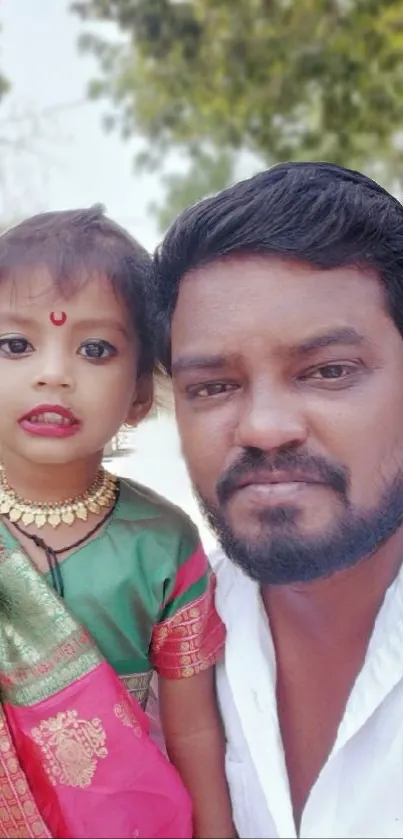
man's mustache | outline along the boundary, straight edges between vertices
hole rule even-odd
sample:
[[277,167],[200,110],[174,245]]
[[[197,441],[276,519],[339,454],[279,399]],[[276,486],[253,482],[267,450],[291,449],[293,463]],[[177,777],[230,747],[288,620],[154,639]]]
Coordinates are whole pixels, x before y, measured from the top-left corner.
[[349,475],[348,470],[319,456],[292,450],[277,452],[274,456],[257,449],[251,449],[243,452],[237,461],[228,468],[218,481],[216,490],[218,499],[221,505],[225,504],[239,488],[239,484],[246,478],[256,473],[256,476],[263,471],[267,473],[281,472],[283,475],[299,473],[311,481],[324,484],[332,488],[336,492],[346,498],[349,484]]

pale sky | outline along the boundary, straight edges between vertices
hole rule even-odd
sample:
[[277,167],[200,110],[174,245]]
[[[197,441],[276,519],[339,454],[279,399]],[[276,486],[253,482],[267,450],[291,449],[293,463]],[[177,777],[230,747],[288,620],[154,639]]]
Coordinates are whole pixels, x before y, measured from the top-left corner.
[[[105,204],[110,215],[127,228],[150,250],[159,240],[153,219],[147,215],[147,204],[159,197],[159,177],[141,177],[133,173],[132,162],[137,140],[125,145],[116,134],[105,134],[100,121],[108,106],[84,101],[86,84],[97,72],[96,61],[78,54],[76,44],[82,28],[79,20],[68,11],[69,0],[0,0],[0,19],[3,29],[0,35],[0,68],[12,83],[12,91],[0,105],[0,224],[43,211],[88,206],[97,202]],[[147,484],[188,511],[198,524],[208,547],[215,542],[197,510],[180,452],[180,445],[172,416],[162,416],[141,425],[136,432],[136,450],[130,457],[117,460],[112,469]],[[39,130],[27,142],[27,150],[10,148],[7,142],[30,131],[30,121],[17,121],[27,113],[37,113],[52,107],[76,102],[84,102],[81,106],[67,109],[51,119],[40,120]]]
[[96,74],[97,66],[95,60],[77,53],[77,37],[83,30],[81,22],[68,9],[70,0],[0,0],[0,21],[3,28],[0,38],[0,67],[12,84],[11,92],[0,106],[0,213],[2,217],[26,216],[38,211],[86,206],[99,202],[105,204],[110,215],[129,229],[148,248],[153,248],[158,238],[154,221],[147,212],[147,203],[158,197],[159,178],[150,176],[140,177],[133,172],[133,157],[137,140],[125,144],[117,134],[106,134],[102,127],[102,114],[107,111],[107,103],[86,102],[41,120],[35,136],[27,141],[28,150],[13,151],[1,141],[32,131],[29,123],[19,121],[25,114],[41,112],[49,107],[82,102],[85,98],[86,83]]

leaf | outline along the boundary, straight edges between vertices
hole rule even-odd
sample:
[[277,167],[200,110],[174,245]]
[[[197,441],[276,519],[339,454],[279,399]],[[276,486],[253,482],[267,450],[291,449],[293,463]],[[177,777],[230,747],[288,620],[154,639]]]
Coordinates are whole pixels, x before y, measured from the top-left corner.
[[[224,180],[219,175],[222,154],[231,155],[234,165],[238,156],[246,150],[267,165],[287,159],[324,158],[376,174],[386,186],[393,187],[403,154],[398,139],[403,130],[403,0],[208,0],[83,0],[74,7],[85,20],[114,22],[121,38],[115,44],[94,36],[85,40],[85,48],[98,57],[100,81],[94,90],[111,101],[114,119],[125,137],[142,136],[146,149],[163,171],[166,152],[177,151],[188,164],[188,173],[164,181],[168,205],[158,212],[161,224],[186,201]],[[192,150],[195,146],[208,151],[209,162],[204,171],[195,171]]]

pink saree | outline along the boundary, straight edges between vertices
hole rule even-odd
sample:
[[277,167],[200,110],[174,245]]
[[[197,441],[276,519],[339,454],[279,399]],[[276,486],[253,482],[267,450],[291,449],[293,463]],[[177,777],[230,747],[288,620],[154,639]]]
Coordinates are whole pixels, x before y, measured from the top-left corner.
[[73,839],[190,839],[192,832],[190,799],[176,771],[149,738],[147,719],[139,704],[128,694],[113,670],[103,658],[86,630],[79,626],[59,598],[20,550],[8,552],[0,548],[0,838]]

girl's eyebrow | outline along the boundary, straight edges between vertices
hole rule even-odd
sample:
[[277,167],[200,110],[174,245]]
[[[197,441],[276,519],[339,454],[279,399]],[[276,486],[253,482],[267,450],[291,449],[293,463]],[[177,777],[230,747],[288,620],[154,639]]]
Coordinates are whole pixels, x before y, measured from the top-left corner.
[[0,313],[0,324],[8,323],[12,322],[14,324],[25,327],[31,325],[35,323],[35,319],[31,317],[21,315],[16,312],[12,310],[5,312],[3,309]]
[[123,333],[128,338],[128,331],[124,324],[120,321],[116,319],[110,318],[91,318],[89,319],[81,320],[74,323],[74,327],[79,327],[84,329],[88,329],[107,328],[114,329]]
[[[104,328],[114,329],[121,332],[124,336],[128,338],[129,334],[127,329],[123,323],[116,319],[110,318],[91,318],[74,322],[70,321],[74,328],[86,329],[90,330]],[[25,328],[30,326],[39,324],[39,319],[22,315],[12,310],[5,312],[3,309],[0,313],[0,325],[11,323]]]

